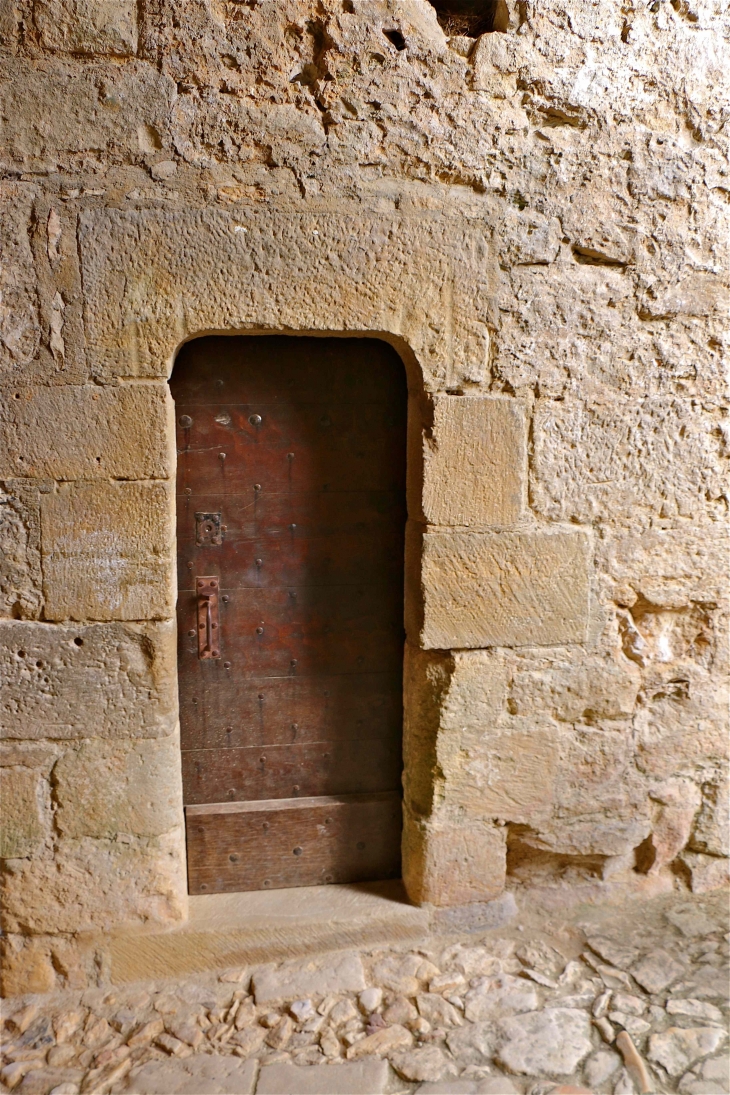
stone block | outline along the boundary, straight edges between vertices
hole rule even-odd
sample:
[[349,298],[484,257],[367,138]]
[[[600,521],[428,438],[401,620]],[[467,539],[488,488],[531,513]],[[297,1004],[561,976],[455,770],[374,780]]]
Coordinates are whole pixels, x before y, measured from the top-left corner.
[[648,524],[652,519],[674,517],[720,520],[724,479],[718,460],[715,430],[721,430],[721,419],[718,413],[714,430],[707,412],[691,400],[654,396],[643,399],[541,401],[534,412],[534,470],[530,496],[536,510],[551,520],[590,522],[597,520],[622,522],[632,512],[634,523]]
[[0,87],[0,114],[3,119],[2,158],[24,171],[64,169],[77,170],[78,157],[88,152],[112,162],[139,154],[138,128],[150,127],[158,134],[165,134],[175,90],[175,82],[148,63],[131,60],[122,65],[101,59],[94,65],[75,65],[69,60],[47,57],[40,63],[14,57],[5,59]]
[[42,45],[49,50],[87,55],[99,55],[128,56],[136,53],[137,39],[136,4],[131,0],[34,0],[34,21],[39,32]]
[[44,776],[48,775],[59,754],[59,748],[51,743],[43,742],[9,741],[0,741],[0,767],[4,768],[21,767],[39,769]]
[[680,607],[692,601],[723,602],[727,597],[726,562],[730,545],[728,529],[719,523],[701,528],[608,529],[597,544],[596,563],[618,586],[632,589],[653,604]]
[[730,856],[730,783],[727,777],[719,777],[714,781],[709,781],[702,786],[703,800],[700,812],[695,825],[690,844],[692,850],[716,856]]
[[167,738],[119,743],[91,741],[67,752],[54,766],[53,777],[57,806],[56,823],[60,832],[70,838],[91,837],[114,839],[119,833],[140,836],[158,836],[181,824],[183,816],[179,740],[176,734]]
[[466,727],[484,731],[490,729],[502,718],[506,711],[507,673],[503,654],[499,651],[481,650],[453,652],[453,669],[442,707],[441,726],[448,734],[461,731]]
[[474,398],[439,395],[434,398],[432,429],[423,444],[423,486],[422,505],[424,518],[431,525],[480,527],[512,524],[521,517],[525,502],[527,466],[527,426],[525,408],[515,400],[505,397]]
[[427,903],[438,907],[466,905],[491,901],[503,892],[506,874],[506,830],[490,822],[469,818],[457,812],[452,816],[433,817],[426,819],[414,817],[407,808],[404,812],[403,852],[403,880],[411,900],[419,904]]
[[365,976],[360,955],[354,952],[341,952],[326,959],[318,958],[284,963],[279,966],[263,966],[253,974],[252,988],[257,1005],[278,1004],[288,1000],[341,993],[362,991],[365,987]]
[[[546,265],[552,263],[557,257],[560,250],[560,241],[563,234],[560,220],[555,217],[549,218],[534,210],[519,210],[508,205],[504,210],[504,218],[500,227],[501,255],[502,263],[517,264],[535,264]],[[489,46],[491,40],[482,36],[476,49],[483,51],[485,45]]]
[[540,725],[533,719],[515,719],[516,725],[496,728],[492,725],[465,726],[458,732],[441,734],[438,744],[438,762],[443,781],[441,790],[442,800],[449,808],[459,808],[471,819],[498,819],[505,821],[533,824],[548,818],[555,798],[555,786],[560,766],[561,736],[554,725]]
[[6,936],[0,945],[0,995],[5,997],[20,996],[30,993],[50,993],[56,986],[56,976],[51,955],[51,946],[47,939]]
[[181,341],[204,330],[374,331],[400,346],[418,384],[423,379],[427,389],[485,379],[495,265],[484,230],[475,223],[422,210],[413,216],[286,212],[248,205],[245,212],[189,208],[167,211],[90,210],[82,215],[80,234],[86,305],[87,355],[94,376],[164,376]]
[[443,706],[451,684],[454,666],[453,656],[441,652],[423,651],[406,642],[404,662],[404,708],[403,749],[404,765],[403,782],[406,801],[417,814],[430,813],[440,776],[436,769],[437,759],[436,752],[443,714]]
[[136,738],[166,736],[174,729],[177,717],[176,662],[175,628],[172,621],[142,625],[101,624],[78,627],[33,622],[5,621],[0,623],[0,677],[4,683],[0,696],[0,736],[12,739]]
[[42,552],[47,619],[140,620],[170,617],[174,611],[174,499],[170,484],[165,482],[103,482],[66,483],[41,499]]
[[0,280],[0,373],[13,373],[21,366],[28,366],[37,352],[40,339],[37,286],[29,233],[33,193],[27,186],[6,182],[0,189],[0,251],[3,255],[3,268]]
[[167,385],[131,384],[105,388],[94,385],[62,385],[6,389],[0,396],[0,477],[29,476],[58,480],[93,479],[97,478],[138,480],[171,477],[175,470],[173,405]]
[[423,651],[406,643],[404,666],[404,785],[406,801],[417,814],[430,813],[434,795],[445,793],[442,763],[449,750],[459,750],[460,735],[466,726],[473,727],[475,735],[486,735],[504,712],[507,679],[502,654],[491,651],[461,651],[451,654],[433,651]]
[[551,716],[561,721],[572,722],[583,719],[616,719],[631,716],[642,679],[637,666],[623,658],[620,663],[595,659],[572,667],[534,671],[516,670],[510,685],[509,698],[510,709],[514,714],[528,716],[534,715]]
[[0,858],[14,859],[31,856],[43,842],[45,834],[42,815],[41,782],[38,772],[22,768],[4,768],[0,769]]
[[465,932],[490,931],[505,927],[517,914],[517,906],[512,892],[505,892],[493,900],[451,908],[433,909],[431,918],[432,930],[437,934],[460,934]]
[[411,526],[408,535],[407,557],[412,567],[420,546],[421,564],[422,616],[419,620],[416,597],[409,596],[407,626],[410,641],[431,649],[467,648],[501,646],[544,646],[582,642],[586,640],[589,606],[591,540],[585,531],[568,529],[488,532],[428,532],[421,534]]
[[61,841],[53,857],[7,860],[2,878],[2,928],[9,933],[39,934],[70,933],[98,930],[107,931],[114,925],[175,924],[183,920],[187,910],[184,838],[183,829],[179,828],[158,838],[130,838],[113,841],[100,841],[86,838],[76,841]]
[[133,1069],[125,1080],[115,1086],[115,1090],[132,1095],[182,1095],[202,1095],[214,1092],[225,1092],[229,1095],[252,1095],[256,1086],[257,1060],[242,1061],[238,1056],[215,1054],[203,1054],[181,1061],[165,1059],[150,1061]]
[[292,1092],[302,1095],[341,1095],[346,1092],[350,1095],[380,1095],[387,1090],[389,1071],[387,1062],[374,1057],[366,1060],[345,1062],[333,1067],[329,1065],[316,1065],[312,1067],[302,1067],[287,1063],[274,1063],[262,1067],[256,1089],[257,1095],[288,1095]]
[[726,857],[707,855],[693,852],[685,851],[680,858],[690,877],[690,887],[693,893],[702,894],[726,886],[730,881],[730,859]]
[[0,483],[0,616],[18,619],[34,619],[41,615],[42,608],[42,583],[40,541],[39,485],[26,480]]

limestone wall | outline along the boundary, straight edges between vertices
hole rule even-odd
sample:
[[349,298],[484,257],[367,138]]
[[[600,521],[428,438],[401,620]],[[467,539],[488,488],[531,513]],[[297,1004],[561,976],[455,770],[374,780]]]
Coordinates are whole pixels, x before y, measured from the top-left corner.
[[447,39],[428,0],[117,0],[3,0],[0,4],[2,191],[0,301],[0,673],[4,968],[6,992],[103,975],[103,945],[78,948],[75,934],[178,923],[186,914],[174,640],[173,410],[166,383],[179,344],[206,331],[360,332],[389,339],[403,356],[411,390],[406,677],[404,874],[413,899],[444,906],[485,901],[513,882],[590,877],[679,878],[700,890],[727,879],[727,409],[722,368],[728,337],[727,15],[720,0],[540,0],[510,5],[505,31]]

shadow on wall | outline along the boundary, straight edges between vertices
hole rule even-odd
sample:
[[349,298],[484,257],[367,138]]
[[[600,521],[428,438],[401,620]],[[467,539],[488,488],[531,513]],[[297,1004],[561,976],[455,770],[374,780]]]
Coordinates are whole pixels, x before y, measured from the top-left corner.
[[450,36],[463,36],[475,38],[483,34],[496,31],[503,32],[509,28],[509,13],[505,0],[428,0],[436,10],[439,23],[446,34]]

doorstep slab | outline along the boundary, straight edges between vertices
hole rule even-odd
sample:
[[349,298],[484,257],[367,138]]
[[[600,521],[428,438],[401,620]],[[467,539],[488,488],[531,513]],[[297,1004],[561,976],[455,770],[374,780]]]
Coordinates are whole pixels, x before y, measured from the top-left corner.
[[418,943],[429,936],[430,911],[410,904],[400,881],[191,896],[189,920],[175,929],[124,932],[114,935],[103,945],[110,958],[109,979],[116,984],[155,978],[166,978],[231,967],[265,963],[317,953],[370,947],[382,944]]

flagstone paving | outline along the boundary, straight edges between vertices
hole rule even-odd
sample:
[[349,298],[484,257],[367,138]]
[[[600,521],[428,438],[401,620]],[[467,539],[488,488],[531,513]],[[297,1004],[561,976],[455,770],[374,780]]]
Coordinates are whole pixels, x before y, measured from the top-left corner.
[[97,988],[80,993],[16,998],[3,1003],[3,1050],[0,1091],[29,1095],[309,1095],[371,1095],[412,1091],[434,1095],[544,1095],[578,1091],[623,1095],[645,1091],[701,1095],[728,1095],[730,1084],[728,1049],[728,900],[725,892],[695,897],[682,893],[619,907],[583,907],[564,915],[518,916],[513,923],[492,932],[433,938],[417,949],[354,950],[245,969],[224,970],[170,981]]

